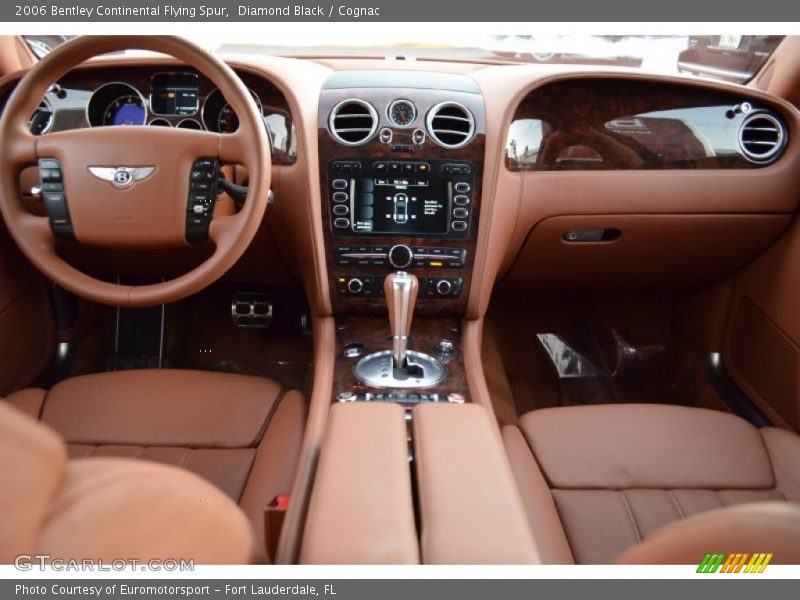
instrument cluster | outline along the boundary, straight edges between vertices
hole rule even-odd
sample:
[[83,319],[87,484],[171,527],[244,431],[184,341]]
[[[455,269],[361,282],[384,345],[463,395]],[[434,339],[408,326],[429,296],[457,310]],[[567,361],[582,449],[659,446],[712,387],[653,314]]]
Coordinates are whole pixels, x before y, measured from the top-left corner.
[[[129,83],[115,82],[106,83],[94,90],[89,100],[86,116],[90,126],[128,126],[149,125],[204,130],[221,133],[233,133],[239,126],[238,116],[216,87],[201,101],[200,80],[197,74],[189,72],[158,72],[150,78],[147,95]],[[254,91],[248,88],[261,114],[265,115],[262,101]]]
[[[224,134],[235,132],[239,126],[238,116],[219,89],[203,76],[191,70],[164,70],[157,67],[138,67],[132,68],[85,70],[75,69],[50,88],[28,123],[31,132],[35,135],[88,127],[123,126],[154,126],[201,130]],[[286,99],[276,87],[263,77],[247,72],[238,73],[247,87],[262,117],[272,145],[273,163],[289,165],[296,161],[297,149],[296,131]],[[0,112],[12,88],[8,87],[0,93]]]

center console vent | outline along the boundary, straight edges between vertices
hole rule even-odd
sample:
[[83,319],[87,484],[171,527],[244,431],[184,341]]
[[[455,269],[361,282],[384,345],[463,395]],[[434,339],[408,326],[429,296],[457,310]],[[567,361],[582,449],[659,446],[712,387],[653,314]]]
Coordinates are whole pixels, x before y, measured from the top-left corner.
[[473,116],[465,106],[454,102],[443,102],[434,106],[428,113],[426,121],[428,131],[431,137],[441,146],[452,149],[462,147],[472,139],[475,129],[475,124]]
[[758,163],[768,163],[777,159],[785,146],[786,142],[786,131],[783,123],[770,113],[761,111],[751,114],[743,122],[739,131],[739,144],[742,152],[750,161]]
[[349,99],[343,101],[334,107],[329,118],[329,128],[331,133],[340,143],[350,146],[358,146],[369,140],[376,132],[379,120],[377,112],[372,105],[367,102],[357,99]]

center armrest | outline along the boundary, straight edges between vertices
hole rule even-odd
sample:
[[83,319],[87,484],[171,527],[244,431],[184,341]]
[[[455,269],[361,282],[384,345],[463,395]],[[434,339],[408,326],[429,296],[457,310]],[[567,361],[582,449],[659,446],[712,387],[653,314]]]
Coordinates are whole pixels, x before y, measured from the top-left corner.
[[299,561],[304,564],[419,564],[419,549],[415,527],[410,469],[408,459],[408,436],[403,407],[389,403],[342,403],[331,406],[326,436],[323,443],[307,517]]
[[479,405],[420,404],[413,409],[413,430],[418,497],[421,526],[421,555],[424,564],[537,564],[541,562],[527,519],[522,499],[515,483],[509,462],[486,410]]

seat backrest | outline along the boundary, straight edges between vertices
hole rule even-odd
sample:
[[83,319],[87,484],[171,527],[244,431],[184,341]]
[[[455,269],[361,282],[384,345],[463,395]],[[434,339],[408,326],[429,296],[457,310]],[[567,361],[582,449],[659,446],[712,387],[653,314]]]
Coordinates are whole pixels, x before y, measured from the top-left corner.
[[745,504],[708,511],[667,526],[648,537],[641,543],[620,555],[615,562],[619,564],[699,564],[707,553],[716,554],[723,553],[727,556],[739,554],[768,553],[773,555],[769,562],[780,564],[800,564],[800,504],[789,502],[774,501]]
[[101,559],[108,562],[119,559],[154,560],[191,560],[199,564],[248,564],[256,557],[255,535],[247,518],[238,506],[218,488],[200,477],[182,469],[150,462],[108,458],[68,460],[65,443],[55,432],[0,400],[0,481],[13,483],[0,488],[0,564],[10,564],[19,555],[47,554],[54,558],[65,560]]
[[66,447],[57,434],[0,400],[0,481],[7,483],[0,488],[0,564],[10,564],[18,554],[32,554],[45,523],[49,507],[55,499],[65,477],[67,458]]

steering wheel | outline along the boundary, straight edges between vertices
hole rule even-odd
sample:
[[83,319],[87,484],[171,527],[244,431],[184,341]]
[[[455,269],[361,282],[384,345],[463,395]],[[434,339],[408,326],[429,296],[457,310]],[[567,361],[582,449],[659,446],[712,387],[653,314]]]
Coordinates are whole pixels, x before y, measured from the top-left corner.
[[[88,36],[76,38],[58,47],[27,72],[12,93],[0,121],[0,211],[13,238],[30,261],[49,278],[66,289],[95,302],[117,306],[150,306],[175,301],[197,292],[222,276],[246,250],[258,229],[267,207],[271,175],[270,147],[263,120],[249,92],[233,70],[210,53],[183,39],[166,36]],[[222,134],[187,129],[139,126],[110,126],[72,130],[35,136],[28,130],[28,121],[50,85],[74,67],[94,56],[131,48],[167,54],[196,69],[217,86],[240,118],[236,133]],[[196,268],[174,279],[150,285],[132,286],[115,284],[91,277],[68,264],[56,254],[57,237],[72,237],[76,242],[100,248],[152,249],[186,246],[190,218],[197,214],[192,203],[201,196],[190,196],[200,178],[215,186],[219,164],[239,164],[248,168],[249,186],[243,208],[237,214],[214,217],[207,202],[205,215],[200,215],[191,223],[200,223],[200,237],[209,239],[216,245],[213,254]],[[63,188],[63,199],[56,192],[54,209],[48,206],[49,217],[35,216],[22,206],[19,187],[21,170],[38,164],[44,181],[59,182],[48,189]]]

